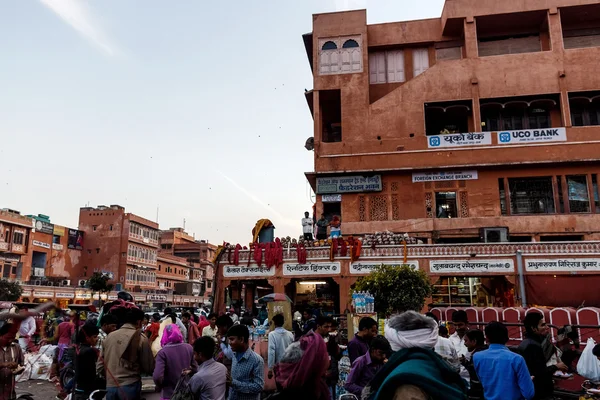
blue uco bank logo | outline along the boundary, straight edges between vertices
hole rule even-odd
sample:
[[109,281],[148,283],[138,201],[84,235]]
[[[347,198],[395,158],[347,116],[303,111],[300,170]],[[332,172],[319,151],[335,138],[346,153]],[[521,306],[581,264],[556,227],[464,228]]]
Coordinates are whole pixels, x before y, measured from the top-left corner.
[[431,147],[436,147],[440,146],[441,142],[439,137],[434,136],[429,138],[429,142]]
[[509,143],[511,140],[511,136],[510,132],[501,132],[499,135],[499,141],[502,143]]

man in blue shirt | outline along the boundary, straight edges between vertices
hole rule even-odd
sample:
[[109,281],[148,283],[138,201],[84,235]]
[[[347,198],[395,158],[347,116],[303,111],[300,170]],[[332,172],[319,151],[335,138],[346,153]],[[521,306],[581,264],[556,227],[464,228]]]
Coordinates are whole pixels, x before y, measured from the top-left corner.
[[499,322],[490,322],[485,329],[485,335],[490,346],[488,350],[477,352],[473,357],[474,367],[483,387],[486,400],[531,400],[535,394],[533,382],[523,357],[510,351],[506,346],[509,338],[506,326]]
[[262,357],[249,348],[249,329],[244,325],[234,325],[229,330],[227,334],[231,349],[234,353],[231,372],[231,387],[229,395],[229,400],[260,400],[264,384],[264,361]]

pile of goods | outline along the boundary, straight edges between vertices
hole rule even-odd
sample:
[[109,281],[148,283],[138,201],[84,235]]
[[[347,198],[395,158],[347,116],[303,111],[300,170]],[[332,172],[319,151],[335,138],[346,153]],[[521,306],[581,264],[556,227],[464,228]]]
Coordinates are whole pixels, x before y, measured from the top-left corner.
[[363,243],[365,246],[382,245],[399,245],[405,243],[410,245],[415,244],[422,244],[422,241],[409,237],[408,234],[398,234],[388,231],[383,232],[377,232],[374,234],[368,234],[364,236]]

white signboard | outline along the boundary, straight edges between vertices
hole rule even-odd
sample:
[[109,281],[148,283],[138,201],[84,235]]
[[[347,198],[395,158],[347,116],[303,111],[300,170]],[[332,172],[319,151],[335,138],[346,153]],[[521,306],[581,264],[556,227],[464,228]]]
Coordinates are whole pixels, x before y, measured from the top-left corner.
[[562,272],[585,271],[600,271],[600,259],[596,258],[561,259],[530,259],[525,261],[525,270],[528,272]]
[[273,267],[260,266],[260,267],[256,264],[252,264],[248,267],[244,266],[227,265],[223,267],[223,277],[269,277],[275,275],[275,268]]
[[91,299],[91,293],[76,293],[75,296],[78,299]]
[[458,272],[469,273],[491,272],[496,273],[514,273],[514,263],[512,259],[503,259],[483,260],[473,259],[471,260],[434,260],[430,261],[430,273],[435,274],[453,274]]
[[[166,295],[156,294],[149,294],[148,296],[148,300],[150,301],[161,302],[165,302],[167,301],[167,297]],[[139,301],[145,301],[145,298],[144,298]]]
[[74,293],[57,292],[55,296],[57,298],[69,299],[73,299],[75,297]]
[[21,295],[23,297],[28,297],[32,295],[32,291],[30,290],[24,290]]
[[113,300],[117,300],[118,298],[118,296],[116,295],[108,295],[107,299],[112,301]]
[[60,244],[53,243],[52,246],[53,249],[56,250],[60,251],[63,250],[63,246],[64,245]]
[[430,172],[412,173],[412,183],[423,182],[453,181],[456,180],[478,180],[478,171],[453,171],[451,172]]
[[51,298],[55,295],[54,294],[53,292],[43,291],[36,291],[38,290],[34,291],[34,297],[41,298]]
[[331,194],[327,195],[322,195],[322,197],[321,199],[323,203],[332,202],[341,202],[342,200],[342,195],[340,194]]
[[498,144],[503,145],[508,144],[527,143],[556,142],[567,141],[566,128],[548,128],[550,129],[529,130],[507,131],[498,132]]
[[470,146],[491,145],[492,141],[491,140],[492,136],[491,132],[482,132],[480,133],[465,133],[451,134],[427,136],[429,149],[430,148],[463,147]]
[[304,264],[292,263],[283,263],[283,276],[296,275],[337,275],[341,273],[341,266],[340,262],[319,262],[315,263]]
[[382,191],[382,182],[381,175],[374,175],[372,176],[345,176],[321,178],[317,178],[316,183],[316,194],[333,194],[359,192],[371,192]]
[[143,302],[146,301],[146,296],[144,295],[134,295],[134,301],[139,301]]
[[46,249],[50,249],[51,247],[52,246],[48,243],[42,242],[35,240],[33,240],[33,245],[36,246],[41,247]]
[[350,274],[368,274],[372,272],[376,268],[385,265],[395,267],[399,267],[404,265],[408,265],[413,269],[419,269],[418,261],[407,261],[407,263],[403,263],[402,261],[387,261],[383,262],[354,262],[350,264]]

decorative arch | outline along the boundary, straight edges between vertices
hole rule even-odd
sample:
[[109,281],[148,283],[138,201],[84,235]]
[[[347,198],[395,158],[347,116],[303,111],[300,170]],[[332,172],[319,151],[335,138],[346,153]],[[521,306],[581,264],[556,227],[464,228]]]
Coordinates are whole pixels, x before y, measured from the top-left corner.
[[324,50],[337,50],[338,48],[335,42],[331,41],[328,41],[324,43],[321,49]]
[[358,48],[359,46],[358,42],[356,40],[352,39],[349,39],[345,41],[342,47],[343,48]]

